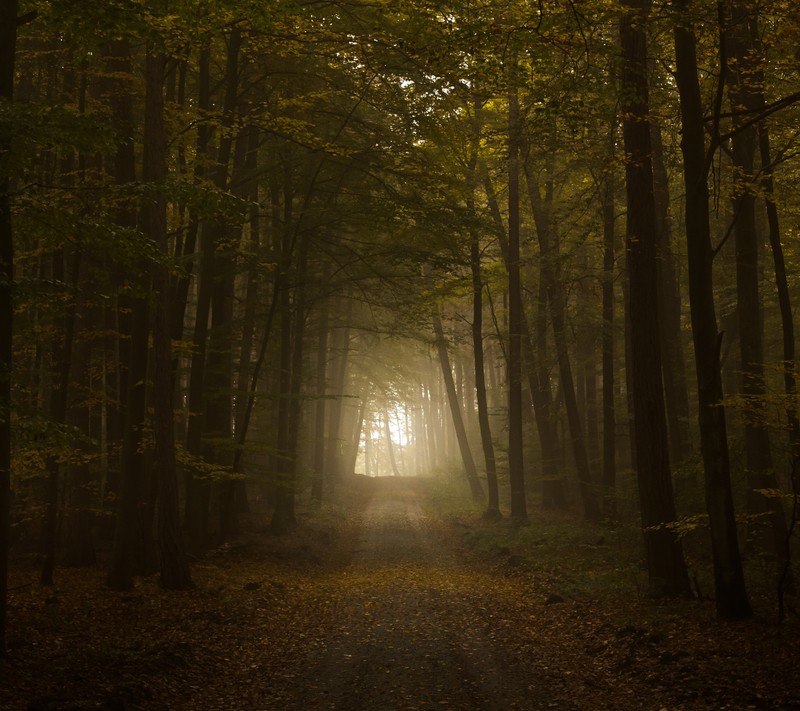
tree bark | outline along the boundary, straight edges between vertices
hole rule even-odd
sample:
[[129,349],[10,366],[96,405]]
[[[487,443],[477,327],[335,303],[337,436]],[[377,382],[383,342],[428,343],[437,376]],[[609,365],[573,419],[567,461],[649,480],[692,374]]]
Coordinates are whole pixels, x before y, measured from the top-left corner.
[[585,518],[590,521],[600,521],[601,512],[595,491],[588,455],[584,430],[579,411],[570,361],[567,340],[566,303],[567,297],[559,274],[559,248],[551,223],[552,185],[547,183],[544,201],[541,196],[533,174],[531,170],[527,171],[528,189],[540,250],[541,279],[546,288],[547,298],[549,304],[563,397],[566,410],[574,457]]
[[469,484],[473,500],[477,501],[483,498],[484,494],[471,451],[462,416],[459,406],[442,324],[438,311],[434,310],[432,314],[432,320],[441,370],[453,423],[466,477]]
[[325,476],[325,466],[326,440],[325,436],[327,376],[328,350],[328,301],[322,301],[320,305],[320,311],[318,327],[319,331],[317,349],[316,386],[314,441],[314,471],[312,479],[311,497],[313,502],[320,503],[323,497],[323,487]]
[[508,291],[509,297],[508,372],[508,458],[510,493],[510,513],[513,518],[523,520],[527,518],[523,450],[522,403],[521,349],[522,295],[520,276],[519,152],[520,148],[520,124],[518,90],[514,85],[509,94],[508,139]]
[[166,200],[162,190],[167,174],[163,93],[165,56],[148,48],[145,68],[146,82],[143,179],[154,186],[154,196],[146,210],[145,224],[153,241],[161,253],[162,260],[152,265],[154,299],[153,328],[153,405],[154,463],[158,484],[158,544],[160,556],[160,585],[166,589],[179,590],[190,589],[193,585],[184,549],[180,521],[175,453],[175,427],[173,406],[174,380],[172,370],[170,305],[170,281],[166,265],[167,239]]
[[[542,461],[542,499],[545,508],[566,508],[566,497],[563,484],[565,479],[559,472],[559,434],[556,425],[547,362],[547,297],[540,278],[539,300],[536,304],[535,333],[535,347],[524,309],[521,315],[522,343],[526,363],[528,367],[528,380],[535,416]],[[480,165],[488,204],[494,223],[504,262],[508,269],[508,241],[500,212],[499,204],[485,166]],[[524,168],[528,178],[529,167],[526,161]],[[529,191],[531,183],[529,178],[527,182]],[[492,393],[500,389],[491,387]]]
[[[603,513],[605,518],[611,520],[616,519],[616,440],[614,336],[614,315],[615,245],[616,241],[615,228],[615,178],[612,165],[609,165],[602,184],[603,249],[602,313],[603,320],[602,341],[602,398],[603,428],[602,455]],[[613,151],[616,129],[613,124],[610,133],[610,143]]]
[[741,392],[744,400],[745,454],[748,512],[757,518],[748,526],[754,542],[774,556],[781,571],[786,563],[785,543],[787,527],[780,499],[764,495],[762,491],[778,489],[773,465],[767,422],[769,418],[765,405],[766,387],[763,364],[764,360],[762,302],[760,294],[759,239],[756,223],[756,198],[755,153],[758,141],[756,125],[744,125],[743,111],[754,112],[763,104],[758,95],[763,92],[763,83],[756,81],[753,55],[757,50],[751,41],[751,22],[756,33],[756,17],[753,10],[738,0],[730,0],[728,4],[730,25],[726,27],[727,55],[730,61],[726,77],[733,121],[732,154],[734,174],[733,209],[733,232],[736,243],[736,275],[741,371]]
[[676,518],[668,453],[669,449],[662,377],[658,287],[657,246],[648,91],[646,22],[649,8],[649,0],[627,0],[619,28],[622,52],[621,97],[625,151],[627,208],[626,242],[628,261],[635,423],[636,427],[637,475],[650,593],[656,596],[689,596],[689,580],[680,541],[672,527]]
[[[187,403],[186,449],[189,456],[198,459],[202,457],[202,437],[205,427],[206,397],[206,379],[209,321],[215,265],[213,237],[208,222],[199,226],[201,242],[192,353],[190,364]],[[186,497],[185,502],[185,526],[189,551],[196,554],[203,552],[209,546],[208,533],[210,494],[210,485],[203,471],[198,471],[190,462],[185,468]],[[211,111],[210,77],[211,47],[207,44],[200,49],[198,73],[198,108],[202,111]],[[210,128],[202,121],[198,129],[198,149],[207,148],[210,137]],[[177,288],[179,304],[188,286],[179,281]],[[175,324],[175,332],[180,328]]]
[[661,128],[657,122],[650,121],[650,130],[652,145],[654,190],[656,222],[657,256],[660,318],[659,323],[663,362],[668,365],[662,369],[670,448],[670,459],[673,465],[678,465],[688,458],[692,450],[689,407],[681,324],[681,302],[671,243],[672,224],[669,209],[669,184],[664,160]]
[[[470,231],[470,258],[473,300],[473,316],[471,329],[474,359],[474,375],[479,427],[486,471],[488,496],[486,514],[490,518],[500,517],[499,492],[494,447],[491,434],[486,389],[483,338],[483,284],[481,272],[481,254],[478,230],[473,227]],[[479,138],[479,130],[476,117],[476,128],[473,133],[473,147],[468,178],[468,209],[471,215],[475,216],[475,206],[474,201],[477,154],[477,145]],[[479,110],[479,103],[475,103],[476,114]]]
[[[0,131],[0,323],[4,324],[0,330],[0,657],[6,657],[8,580],[8,558],[10,542],[11,492],[11,416],[12,408],[11,391],[13,316],[13,271],[14,263],[13,230],[10,195],[10,152],[13,140],[13,132],[8,123],[4,122]],[[18,5],[17,0],[8,0],[0,4],[0,101],[13,102],[14,86],[17,19]]]
[[700,437],[705,474],[705,494],[711,534],[717,613],[723,619],[740,619],[752,617],[752,612],[746,591],[737,534],[730,478],[730,466],[719,357],[722,338],[717,329],[712,270],[714,254],[710,238],[708,172],[713,153],[706,152],[704,112],[698,77],[696,43],[688,0],[674,0],[676,73],[680,102],[683,136],[681,141],[686,197],[685,220],[688,253],[689,291],[698,393]]
[[388,408],[383,412],[384,428],[387,446],[387,450],[391,471],[393,476],[398,477],[401,475],[397,463],[392,439]]

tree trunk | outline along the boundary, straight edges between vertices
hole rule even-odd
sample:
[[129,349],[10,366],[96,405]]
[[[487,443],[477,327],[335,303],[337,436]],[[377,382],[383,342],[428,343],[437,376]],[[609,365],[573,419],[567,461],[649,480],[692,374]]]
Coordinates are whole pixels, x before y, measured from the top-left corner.
[[183,545],[180,521],[175,454],[175,442],[173,401],[174,383],[172,368],[170,306],[170,282],[166,264],[167,240],[166,200],[161,188],[167,176],[163,92],[165,56],[148,50],[146,58],[146,86],[143,179],[154,186],[154,196],[145,211],[145,226],[163,258],[152,265],[154,300],[153,336],[153,405],[154,463],[158,484],[158,542],[160,557],[160,585],[166,589],[187,590],[193,585]]
[[314,502],[321,503],[323,496],[323,487],[325,475],[325,465],[326,441],[325,437],[326,409],[326,386],[328,354],[328,301],[322,301],[320,305],[319,330],[317,352],[315,417],[314,438],[314,470],[312,481],[311,497]]
[[[555,424],[555,417],[547,367],[547,303],[546,292],[540,288],[539,299],[536,305],[536,340],[535,349],[525,311],[521,313],[522,344],[528,368],[528,381],[534,410],[542,460],[542,497],[544,508],[566,508],[566,497],[563,484],[565,479],[559,472],[559,441],[558,430]],[[488,203],[493,219],[504,262],[508,269],[508,242],[497,199],[485,166],[480,165]],[[489,390],[495,392],[501,389],[493,386]],[[525,171],[527,177],[529,167],[526,162]],[[495,372],[490,369],[490,377]]]
[[756,223],[756,193],[758,188],[754,171],[757,131],[755,125],[743,125],[744,120],[764,104],[757,94],[763,93],[763,83],[755,83],[754,48],[751,42],[750,24],[756,25],[755,12],[738,0],[730,0],[729,6],[731,26],[727,30],[727,56],[731,59],[727,76],[731,111],[734,115],[733,123],[732,154],[734,174],[733,215],[733,232],[736,242],[736,267],[737,307],[742,381],[741,392],[744,399],[745,449],[745,470],[747,478],[747,500],[749,513],[757,517],[749,528],[755,543],[776,557],[780,571],[785,567],[786,522],[780,499],[761,493],[778,488],[773,466],[767,422],[769,417],[765,403],[766,389],[763,364],[764,360],[762,306],[759,290],[759,239]]
[[[767,125],[759,125],[759,146],[762,169],[762,184],[765,197],[770,247],[773,257],[776,285],[782,324],[783,368],[784,389],[787,396],[786,412],[788,425],[788,438],[790,458],[790,481],[792,492],[796,498],[800,489],[800,420],[797,409],[797,381],[795,357],[795,329],[785,261],[783,252],[777,208],[774,197],[774,171],[772,163],[769,134]],[[785,541],[784,567],[779,582],[779,618],[782,622],[784,615],[784,593],[794,588],[794,581],[791,566],[791,553],[790,542],[792,525],[790,526]],[[793,521],[797,514],[797,500],[792,508]]]
[[472,496],[475,501],[482,499],[484,495],[472,454],[470,449],[461,411],[458,404],[457,396],[441,320],[437,310],[433,310],[432,319],[440,365],[448,402],[466,477],[469,484]]
[[89,315],[84,313],[80,321],[84,324],[76,338],[75,354],[71,364],[70,384],[71,394],[70,401],[66,414],[66,422],[79,437],[73,446],[78,454],[77,461],[71,462],[67,468],[66,527],[64,563],[69,566],[88,566],[94,564],[96,560],[93,538],[94,512],[96,505],[91,492],[98,491],[90,463],[95,456],[89,445],[92,436],[88,401],[91,396],[91,388],[89,374],[92,352],[91,336],[89,331],[97,326],[92,324]]
[[657,596],[689,596],[689,580],[680,541],[671,527],[676,519],[668,452],[669,448],[662,379],[658,289],[657,242],[649,118],[646,24],[649,0],[626,0],[620,27],[622,55],[621,91],[625,151],[627,208],[626,242],[628,261],[632,356],[637,456],[637,475],[650,593]]
[[[206,412],[204,433],[210,441],[219,443],[205,448],[207,459],[227,470],[233,463],[233,361],[232,357],[234,281],[236,268],[235,245],[239,236],[225,218],[212,220],[210,227],[215,262],[211,302],[211,321],[205,378],[206,396]],[[242,179],[241,174],[229,177],[234,141],[234,121],[238,100],[239,72],[239,56],[242,43],[242,34],[240,26],[233,26],[227,45],[222,122],[217,158],[212,177],[215,187],[222,192],[231,192],[231,185]],[[218,480],[219,529],[218,542],[224,542],[238,527],[236,510],[234,505],[236,478],[231,477]],[[244,144],[239,140],[238,169],[243,170]]]
[[509,94],[508,140],[508,264],[507,262],[509,306],[508,364],[508,458],[510,493],[510,511],[512,517],[522,520],[527,519],[527,509],[523,455],[522,403],[521,350],[522,293],[520,279],[520,226],[519,203],[519,175],[520,125],[518,92],[514,85]]
[[662,362],[668,365],[662,369],[670,446],[670,458],[673,465],[678,465],[688,458],[692,450],[689,407],[681,324],[681,302],[671,243],[671,219],[669,211],[669,185],[664,159],[660,125],[654,121],[649,123],[652,144],[654,191],[656,222],[657,256],[659,299],[659,323],[662,352]]
[[[188,456],[199,459],[202,455],[202,437],[205,426],[205,388],[209,321],[215,264],[213,238],[208,223],[201,225],[201,250],[198,280],[192,353],[189,371],[189,383],[187,396],[188,410],[186,433],[186,448]],[[185,469],[186,496],[185,505],[185,526],[189,551],[198,555],[208,547],[208,528],[210,493],[210,485],[206,480],[204,472],[198,470],[189,463]],[[210,111],[210,47],[206,45],[200,49],[198,84],[198,108],[202,111]],[[208,127],[201,122],[198,131],[198,149],[207,147],[210,136]],[[179,281],[178,289],[179,299],[184,295]]]
[[[80,263],[81,247],[75,246],[72,292],[67,298],[68,303],[60,319],[60,333],[63,340],[58,346],[54,344],[51,372],[50,416],[55,423],[64,424],[67,410],[69,382],[75,330],[75,293]],[[47,480],[47,496],[44,523],[43,556],[41,579],[41,585],[53,585],[54,575],[58,530],[58,516],[61,481],[61,469],[58,456],[53,452],[46,460]],[[53,284],[65,284],[64,255],[59,250],[53,257]]]
[[[331,400],[328,408],[328,419],[326,461],[328,477],[332,485],[336,484],[342,476],[342,459],[343,443],[341,422],[350,347],[350,329],[349,322],[353,306],[352,299],[347,298],[347,305],[344,311],[343,321],[333,330],[331,362]],[[334,303],[333,313],[339,313],[341,304],[338,298]]]
[[[492,440],[488,409],[486,390],[483,339],[483,302],[482,298],[483,286],[481,271],[481,256],[478,230],[473,228],[470,232],[470,257],[473,299],[473,318],[471,327],[474,357],[475,389],[477,404],[478,418],[486,472],[488,495],[486,517],[495,518],[500,516],[499,493],[494,446]],[[472,215],[475,211],[474,198],[477,149],[476,144],[470,163],[468,209]]]
[[[606,519],[612,520],[616,518],[616,425],[615,402],[614,318],[615,244],[615,182],[613,168],[609,167],[602,184],[603,252],[602,312],[603,318],[602,345],[602,362],[603,462],[602,473],[603,495],[603,513]],[[610,131],[611,157],[613,157],[613,145],[615,141],[616,128],[613,124]]]
[[[9,155],[13,139],[13,133],[7,121],[0,128],[0,322],[3,326],[0,330],[0,657],[6,657],[8,580],[8,558],[10,541],[11,477],[11,416],[12,408],[11,391],[13,312],[12,288],[14,259],[13,236],[10,197],[10,174]],[[8,0],[0,4],[0,100],[9,102],[13,100],[18,0]]]
[[722,338],[718,332],[714,300],[712,271],[714,252],[711,244],[709,218],[708,170],[714,153],[706,154],[704,113],[698,77],[696,42],[692,24],[683,18],[690,17],[689,0],[674,0],[673,6],[679,19],[674,29],[676,64],[683,133],[681,147],[683,156],[686,197],[685,222],[687,237],[690,303],[698,392],[700,436],[705,475],[705,490],[712,546],[717,614],[724,619],[739,619],[751,617],[752,611],[747,597],[737,535],[730,476],[730,467],[719,357]]
[[289,278],[293,246],[294,222],[294,183],[290,155],[283,155],[283,181],[284,215],[278,278],[282,286],[278,293],[278,313],[280,317],[280,335],[278,411],[275,486],[275,506],[269,528],[275,533],[282,534],[295,525],[294,510],[294,482],[292,478],[293,466],[291,459],[291,406],[293,351],[293,316]]
[[530,169],[527,174],[529,196],[540,247],[540,265],[542,282],[546,287],[561,382],[561,389],[565,404],[574,457],[585,518],[589,521],[600,521],[601,511],[597,499],[587,451],[583,425],[580,416],[569,357],[566,317],[566,294],[559,273],[559,251],[556,236],[552,229],[550,213],[554,188],[548,181],[544,199],[540,196],[539,188]]
[[397,464],[392,437],[388,409],[383,412],[384,428],[387,446],[387,452],[390,464],[392,475],[396,477],[400,477],[400,472]]

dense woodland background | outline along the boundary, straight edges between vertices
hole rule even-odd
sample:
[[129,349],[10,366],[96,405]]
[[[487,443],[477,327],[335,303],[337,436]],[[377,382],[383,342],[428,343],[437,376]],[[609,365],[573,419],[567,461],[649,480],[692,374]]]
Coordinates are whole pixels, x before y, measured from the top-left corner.
[[191,587],[190,561],[237,534],[238,515],[251,505],[269,506],[275,534],[293,527],[297,500],[321,502],[354,474],[458,476],[491,517],[535,518],[542,508],[568,508],[597,525],[640,525],[651,594],[674,596],[696,594],[682,547],[687,536],[702,542],[714,582],[717,614],[729,620],[752,615],[742,558],[767,566],[781,617],[798,568],[791,559],[800,459],[794,327],[799,251],[798,130],[800,15],[791,0],[540,0],[536,2],[312,1],[99,0],[88,3],[4,0],[0,5],[0,471],[2,482],[2,600],[5,607],[8,552],[40,556],[42,585],[52,584],[60,566],[108,564],[107,585],[122,591],[156,569],[166,589]]

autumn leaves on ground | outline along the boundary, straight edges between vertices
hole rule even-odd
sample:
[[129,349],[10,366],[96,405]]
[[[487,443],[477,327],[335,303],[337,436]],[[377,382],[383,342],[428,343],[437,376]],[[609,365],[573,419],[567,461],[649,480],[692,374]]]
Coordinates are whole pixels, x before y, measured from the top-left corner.
[[800,638],[794,617],[778,627],[766,614],[754,621],[732,625],[714,621],[713,603],[698,601],[658,603],[637,594],[637,562],[625,558],[613,532],[587,527],[565,538],[566,527],[551,519],[516,528],[508,521],[489,523],[463,509],[442,514],[434,507],[437,485],[409,478],[355,481],[340,499],[349,501],[302,517],[299,528],[279,540],[266,534],[266,525],[254,512],[242,537],[194,563],[195,590],[185,593],[161,592],[155,579],[142,579],[134,592],[116,593],[103,588],[104,570],[61,570],[55,588],[39,588],[34,562],[18,561],[12,578],[10,655],[1,668],[0,708],[50,710],[221,709],[258,711],[292,709],[800,709],[800,684],[796,672]]

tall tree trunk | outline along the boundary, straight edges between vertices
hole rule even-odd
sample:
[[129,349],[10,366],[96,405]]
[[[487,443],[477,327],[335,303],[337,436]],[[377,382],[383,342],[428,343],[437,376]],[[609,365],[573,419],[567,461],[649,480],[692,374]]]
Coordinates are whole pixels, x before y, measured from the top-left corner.
[[89,373],[92,351],[90,329],[97,327],[91,323],[89,315],[84,313],[80,319],[83,326],[76,338],[75,355],[71,363],[70,386],[71,395],[65,421],[79,437],[73,446],[79,456],[67,466],[66,521],[64,564],[70,566],[86,566],[94,564],[96,559],[93,538],[93,512],[96,506],[92,493],[98,488],[94,486],[91,462],[94,457],[89,444],[92,433],[88,401],[92,396]]
[[[797,379],[795,357],[795,333],[794,320],[781,238],[777,207],[774,195],[774,169],[772,163],[768,126],[761,124],[759,128],[759,147],[762,169],[762,183],[765,197],[770,247],[773,257],[776,285],[782,324],[783,368],[784,389],[787,396],[786,412],[788,425],[788,438],[790,458],[790,484],[795,498],[792,509],[793,520],[796,524],[797,510],[797,496],[800,491],[800,419],[797,408]],[[795,587],[791,567],[791,538],[792,526],[790,526],[785,541],[784,567],[780,577],[778,595],[780,621],[784,618],[784,593]]]
[[[606,519],[612,520],[616,518],[616,434],[615,389],[614,286],[615,274],[615,179],[612,162],[608,167],[602,183],[603,254],[602,310],[603,318],[602,345],[602,362],[603,462],[602,473],[603,495],[603,513]],[[616,127],[613,123],[610,130],[611,158],[615,141]]]
[[508,361],[508,458],[510,493],[510,516],[521,520],[527,517],[523,454],[522,401],[521,349],[522,294],[520,275],[519,155],[520,147],[520,124],[518,90],[514,84],[509,94],[508,139],[508,280],[509,308]]
[[344,474],[348,477],[352,477],[355,473],[356,464],[360,446],[361,437],[364,427],[366,408],[366,399],[362,396],[359,408],[355,427],[354,427],[349,449],[347,462]]
[[[200,226],[201,248],[193,339],[193,347],[189,371],[189,383],[187,396],[188,410],[186,433],[186,449],[189,456],[199,460],[202,456],[202,437],[205,426],[205,390],[209,321],[215,264],[213,238],[209,223],[204,223]],[[194,553],[200,553],[208,547],[208,528],[210,493],[210,486],[203,471],[196,469],[190,462],[185,469],[186,498],[185,503],[185,526],[189,550]],[[198,108],[202,111],[211,111],[210,87],[210,72],[211,52],[210,47],[207,43],[200,49],[198,83]],[[210,137],[210,128],[202,121],[198,129],[198,149],[207,148]],[[183,287],[180,281],[176,287],[180,304],[184,288],[188,290],[188,283]],[[180,327],[176,323],[173,328],[178,331]]]
[[[13,139],[13,133],[9,123],[5,121],[0,127],[0,323],[4,324],[0,330],[0,657],[6,656],[8,579],[8,558],[10,541],[11,493],[11,416],[12,409],[11,390],[13,315],[13,301],[12,292],[14,257],[10,191],[10,165],[9,156]],[[17,0],[8,0],[0,4],[0,100],[12,103],[14,90],[17,17],[18,5]]]
[[[211,302],[211,326],[207,356],[205,385],[207,390],[206,399],[205,435],[218,445],[207,447],[207,458],[226,469],[231,466],[233,457],[233,360],[232,356],[234,279],[236,267],[234,229],[226,219],[215,219],[210,226],[215,262]],[[222,122],[217,158],[212,177],[215,187],[222,192],[229,192],[231,185],[242,179],[241,173],[230,178],[230,168],[234,142],[234,118],[238,101],[239,73],[239,57],[242,44],[242,32],[240,26],[234,26],[228,40]],[[234,500],[236,477],[219,480],[219,541],[225,541],[238,527]],[[243,170],[244,144],[238,140],[239,152],[237,168]]]
[[295,524],[293,506],[294,498],[293,463],[291,459],[291,418],[290,405],[292,386],[293,344],[293,315],[289,280],[293,247],[294,223],[294,182],[290,155],[287,150],[283,160],[283,222],[278,277],[282,285],[278,293],[278,313],[280,317],[280,339],[278,401],[278,418],[276,438],[275,506],[270,525],[272,531],[279,534],[284,533]]
[[[331,400],[328,408],[328,414],[326,462],[329,481],[334,486],[342,476],[342,453],[343,449],[342,428],[342,413],[350,348],[350,327],[349,323],[354,301],[347,297],[347,304],[344,310],[343,319],[333,331],[332,335],[331,374]],[[338,297],[334,303],[333,313],[339,313],[341,306],[341,301]]]
[[484,495],[469,444],[461,411],[459,405],[441,320],[438,310],[434,309],[432,316],[437,351],[449,406],[466,477],[469,484],[472,496],[475,501],[482,499]]
[[[69,382],[75,331],[75,314],[76,286],[79,274],[81,251],[80,246],[75,246],[72,274],[72,293],[67,297],[68,303],[60,319],[60,333],[63,340],[58,346],[54,345],[51,371],[50,416],[55,423],[64,424],[67,410]],[[47,497],[44,522],[43,555],[41,578],[41,585],[53,585],[58,532],[58,516],[61,481],[61,469],[58,456],[54,453],[47,457],[46,463],[47,477]],[[59,250],[53,257],[53,280],[55,284],[65,284],[64,254]]]
[[194,587],[184,550],[180,521],[175,452],[175,442],[173,402],[174,384],[172,369],[170,306],[170,282],[166,264],[168,250],[167,239],[166,201],[163,191],[163,184],[167,177],[167,153],[163,95],[165,56],[148,49],[145,68],[146,84],[143,179],[154,186],[154,197],[146,208],[145,226],[163,258],[152,266],[154,296],[153,341],[153,406],[154,462],[158,483],[158,542],[160,557],[160,585],[166,589],[183,590]]
[[758,188],[754,172],[757,131],[755,124],[745,125],[744,121],[763,104],[758,95],[763,92],[763,84],[756,85],[754,54],[757,50],[752,44],[750,25],[756,25],[755,11],[739,0],[729,0],[730,26],[726,28],[727,52],[730,62],[726,77],[733,121],[732,154],[734,173],[733,217],[736,254],[737,308],[742,379],[741,392],[745,401],[744,417],[745,431],[745,467],[747,478],[747,500],[749,513],[758,517],[749,530],[757,543],[775,557],[781,571],[785,564],[786,523],[780,499],[762,493],[778,488],[773,466],[768,429],[765,425],[769,417],[765,405],[766,387],[763,364],[764,360],[762,306],[759,288],[759,238],[756,223],[756,193]]
[[670,458],[674,466],[684,462],[692,451],[689,402],[687,388],[681,324],[681,302],[671,243],[672,232],[669,208],[669,185],[664,159],[661,128],[657,122],[649,121],[652,145],[654,190],[656,225],[660,340],[663,354],[662,361],[667,365],[662,369],[670,446]]
[[[483,285],[481,273],[481,255],[478,230],[472,228],[470,232],[470,257],[473,299],[473,318],[471,327],[474,358],[475,390],[479,425],[486,472],[488,495],[486,516],[490,518],[500,517],[499,493],[494,446],[492,440],[486,391],[483,337]],[[477,154],[477,145],[475,145],[470,163],[468,209],[472,215],[475,210],[474,200],[475,182],[475,173]]]
[[[143,444],[146,416],[146,402],[150,325],[150,303],[148,297],[136,297],[120,294],[118,306],[118,316],[122,336],[119,340],[119,351],[122,370],[120,377],[121,425],[122,434],[115,531],[111,558],[106,583],[113,590],[128,590],[134,587],[133,575],[137,573],[149,573],[155,565],[154,546],[150,532],[148,507],[149,487]],[[117,186],[131,188],[136,182],[133,100],[125,78],[114,80],[109,100],[116,125],[126,139],[119,143],[114,160],[114,179]],[[129,44],[122,40],[111,43],[108,62],[109,75],[130,78],[133,74]],[[133,277],[136,281],[134,292],[146,292],[150,290],[149,264],[141,259]],[[132,210],[121,209],[115,219],[122,228],[133,229],[136,225],[136,217]],[[119,274],[120,281],[125,278],[121,268]]]
[[528,188],[540,250],[541,278],[546,287],[561,382],[561,389],[564,400],[583,507],[585,518],[590,521],[600,521],[601,512],[595,491],[588,455],[584,430],[579,411],[569,356],[567,340],[566,307],[567,296],[560,277],[558,240],[551,223],[551,210],[553,195],[553,185],[548,181],[543,199],[533,174],[531,170],[527,172]]
[[698,390],[700,436],[705,475],[705,493],[711,533],[717,614],[726,620],[752,617],[752,611],[747,597],[737,534],[730,478],[730,468],[720,363],[721,336],[718,332],[714,300],[712,271],[714,255],[710,235],[707,175],[714,152],[706,153],[704,112],[698,77],[696,43],[688,0],[674,0],[676,23],[674,30],[677,81],[679,93],[683,133],[681,144],[686,195],[685,222],[687,238],[690,304]]
[[620,27],[622,55],[621,87],[626,173],[627,212],[626,241],[628,261],[633,376],[637,455],[637,477],[650,592],[657,596],[688,596],[690,591],[688,575],[680,542],[671,526],[676,519],[668,452],[669,448],[662,379],[658,289],[657,242],[649,118],[646,24],[650,0],[626,0]]
[[324,300],[320,303],[319,328],[317,350],[316,389],[314,441],[314,470],[312,481],[311,497],[314,502],[321,503],[323,496],[323,487],[325,476],[325,465],[326,441],[325,437],[327,374],[328,352],[328,302]]
[[[249,420],[252,410],[250,384],[254,393],[258,385],[258,378],[252,379],[254,367],[252,360],[256,336],[256,307],[262,290],[259,270],[256,255],[266,254],[266,250],[261,244],[261,220],[259,200],[259,184],[257,179],[259,131],[256,126],[247,126],[240,134],[237,140],[236,157],[243,153],[240,160],[234,159],[234,183],[237,194],[250,203],[248,244],[244,247],[250,254],[250,262],[247,272],[244,312],[242,317],[241,340],[237,372],[235,429],[236,441],[233,456],[233,474],[237,475],[243,472],[244,452],[243,448],[246,442],[245,419]],[[246,482],[244,478],[237,478],[229,491],[229,495],[233,500],[228,502],[228,508],[236,513],[249,511]],[[274,304],[270,303],[269,309],[271,325]]]
[[388,409],[383,411],[384,429],[387,446],[387,452],[391,470],[393,476],[398,477],[400,476],[400,471],[397,464],[392,437]]
[[[535,414],[537,431],[542,459],[542,496],[544,508],[566,508],[566,497],[563,484],[565,479],[559,472],[559,437],[556,425],[553,402],[547,363],[547,304],[546,291],[540,290],[535,320],[536,330],[536,341],[535,348],[525,311],[521,313],[522,344],[528,369],[528,382]],[[485,166],[480,165],[484,187],[504,261],[508,269],[508,241],[502,219],[499,204]],[[527,178],[530,167],[527,161],[524,166]],[[500,388],[492,387],[490,391],[495,392]],[[528,190],[532,183],[528,180]]]

